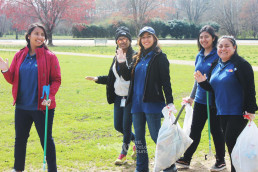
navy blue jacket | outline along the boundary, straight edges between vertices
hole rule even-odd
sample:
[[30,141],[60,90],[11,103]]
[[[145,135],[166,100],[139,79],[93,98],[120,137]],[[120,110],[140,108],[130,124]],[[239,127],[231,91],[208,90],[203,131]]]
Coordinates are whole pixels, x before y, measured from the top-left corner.
[[[256,96],[254,79],[254,75],[252,67],[247,61],[238,55],[236,54],[234,54],[231,58],[231,63],[233,63],[236,69],[235,73],[237,78],[239,81],[243,89],[243,106],[242,111],[243,113],[246,111],[254,114],[258,109],[258,107],[256,103]],[[205,81],[200,83],[199,83],[202,88],[209,91],[213,91],[213,90],[208,80]],[[209,76],[212,72],[212,71],[218,63],[219,62],[215,62],[212,66],[211,70],[209,74]]]

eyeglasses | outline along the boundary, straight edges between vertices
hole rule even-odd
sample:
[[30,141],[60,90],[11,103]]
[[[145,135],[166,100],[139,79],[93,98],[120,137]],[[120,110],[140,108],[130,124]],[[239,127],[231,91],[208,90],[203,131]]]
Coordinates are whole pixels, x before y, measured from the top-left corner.
[[119,38],[117,41],[118,43],[125,42],[129,39],[127,38]]

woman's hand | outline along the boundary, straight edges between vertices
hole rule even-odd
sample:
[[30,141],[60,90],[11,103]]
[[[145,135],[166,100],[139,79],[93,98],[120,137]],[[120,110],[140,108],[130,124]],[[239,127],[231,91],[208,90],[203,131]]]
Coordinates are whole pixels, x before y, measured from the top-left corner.
[[181,104],[185,104],[188,103],[192,106],[194,99],[193,99],[190,97],[186,97],[181,100],[183,100]]
[[126,53],[123,53],[123,50],[120,48],[117,49],[117,54],[116,55],[118,63],[122,63],[126,61]]
[[170,113],[172,112],[174,114],[178,113],[177,112],[177,111],[173,103],[170,103],[167,105]]
[[98,77],[86,76],[88,77],[85,77],[86,80],[95,81],[95,82],[98,81]]
[[45,98],[42,103],[43,106],[48,106],[48,108],[51,104],[51,99],[47,99],[49,100],[47,102]]
[[207,80],[206,74],[202,75],[202,74],[198,69],[197,72],[194,73],[194,77],[197,82],[199,83],[204,81]]
[[245,111],[245,115],[243,115],[245,119],[247,119],[251,121],[255,119],[255,114],[250,113],[246,112]]
[[6,63],[0,56],[0,70],[4,71],[8,71],[9,70],[8,59],[6,59]]

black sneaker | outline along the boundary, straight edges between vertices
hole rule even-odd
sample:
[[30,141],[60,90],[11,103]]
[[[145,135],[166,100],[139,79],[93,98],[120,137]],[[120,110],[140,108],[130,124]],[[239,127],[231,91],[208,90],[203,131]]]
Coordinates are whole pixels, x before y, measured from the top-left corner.
[[178,171],[175,164],[172,164],[170,167],[162,171],[165,172],[178,172]]
[[216,163],[211,167],[210,171],[212,172],[221,171],[226,168],[226,164],[224,160],[222,161],[216,160]]
[[190,160],[187,160],[183,157],[182,157],[176,161],[176,165],[178,165],[184,168],[189,168],[190,164]]

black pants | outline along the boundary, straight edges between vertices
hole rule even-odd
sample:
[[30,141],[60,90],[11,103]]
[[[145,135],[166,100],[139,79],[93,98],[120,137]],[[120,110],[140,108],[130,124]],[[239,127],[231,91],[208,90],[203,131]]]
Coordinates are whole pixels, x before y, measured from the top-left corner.
[[[14,157],[15,155],[14,169],[17,171],[24,171],[26,152],[27,141],[28,139],[30,130],[33,122],[35,123],[35,126],[39,136],[42,148],[44,148],[44,144],[45,124],[45,112],[41,111],[33,111],[17,109],[15,111],[15,146]],[[55,145],[52,136],[52,129],[54,114],[54,109],[50,109],[48,113],[48,121],[47,142],[47,153],[46,157],[48,165],[48,171],[51,172],[55,172],[57,171],[56,160],[56,154]],[[42,155],[42,162],[43,160],[43,153]]]
[[[188,148],[184,154],[184,158],[187,160],[191,160],[191,159],[199,144],[201,137],[201,133],[205,125],[207,118],[207,105],[202,104],[195,102],[194,106],[193,117],[191,128],[190,137],[193,141],[193,142],[189,148]],[[211,134],[212,134],[216,152],[216,155],[219,160],[223,160],[225,156],[225,142],[221,126],[219,117],[216,114],[216,108],[211,108],[211,105],[210,107],[210,122]],[[208,143],[207,141],[207,145],[208,147]]]
[[[226,145],[227,145],[229,154],[231,160],[231,154],[234,147],[236,143],[236,141],[238,137],[243,130],[247,124],[248,120],[244,119],[242,115],[221,115],[220,118],[221,118],[221,122],[223,133],[225,137]],[[235,172],[236,171],[232,163],[232,159],[231,161],[231,172]]]

